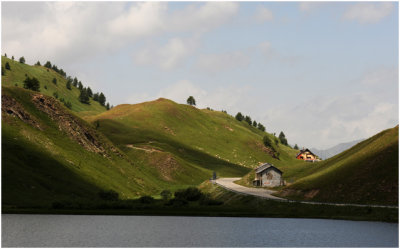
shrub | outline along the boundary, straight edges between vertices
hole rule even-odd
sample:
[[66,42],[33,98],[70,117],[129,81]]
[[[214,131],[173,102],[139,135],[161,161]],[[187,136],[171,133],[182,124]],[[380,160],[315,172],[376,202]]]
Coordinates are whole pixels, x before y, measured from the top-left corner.
[[8,62],[6,62],[5,67],[5,69],[10,70],[11,70],[11,68]]
[[188,188],[183,190],[179,190],[174,193],[175,198],[178,199],[189,201],[196,201],[200,199],[203,195],[203,193],[198,189],[194,187],[190,187]]
[[25,58],[24,57],[20,57],[19,62],[23,64],[25,63]]
[[57,85],[57,79],[55,78],[53,78],[52,83],[56,85]]
[[266,134],[263,138],[263,142],[266,147],[272,147],[272,144],[270,139]]
[[64,102],[64,104],[68,109],[72,109],[72,104],[68,101],[66,102]]
[[103,190],[99,192],[98,195],[101,199],[106,200],[114,201],[119,199],[119,195],[116,191],[112,190],[109,190],[105,191]]
[[59,97],[57,92],[54,92],[53,95],[57,100],[58,98]]
[[139,198],[139,202],[145,204],[150,204],[154,202],[154,198],[150,196],[143,196]]
[[172,194],[170,190],[163,190],[160,194],[163,200],[165,201],[169,200],[172,196]]
[[27,77],[24,81],[24,88],[29,89],[35,91],[40,91],[40,85],[39,81],[35,77],[31,78]]

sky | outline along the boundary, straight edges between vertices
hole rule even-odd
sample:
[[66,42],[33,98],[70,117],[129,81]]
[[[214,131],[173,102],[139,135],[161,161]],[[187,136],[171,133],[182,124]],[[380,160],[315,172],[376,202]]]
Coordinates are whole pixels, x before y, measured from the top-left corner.
[[270,133],[284,132],[290,144],[325,149],[341,143],[369,137],[385,129],[398,125],[399,102],[398,75],[398,2],[1,2],[1,52],[17,57],[24,56],[28,64],[50,61],[94,90],[104,92],[111,105],[138,103],[164,97],[183,104],[191,94],[196,100],[198,109],[209,107],[215,110],[225,110],[233,116],[240,112],[263,124]]

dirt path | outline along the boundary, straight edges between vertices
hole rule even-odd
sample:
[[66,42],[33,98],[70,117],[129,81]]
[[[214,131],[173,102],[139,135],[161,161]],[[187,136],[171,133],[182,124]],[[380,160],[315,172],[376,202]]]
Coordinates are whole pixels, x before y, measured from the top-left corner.
[[398,206],[373,205],[352,204],[334,203],[311,202],[309,201],[299,201],[289,200],[271,195],[277,191],[260,188],[251,188],[242,186],[233,182],[242,178],[220,178],[214,181],[216,184],[226,189],[240,194],[251,195],[267,199],[270,199],[278,201],[290,202],[294,202],[306,204],[319,205],[347,206],[370,207],[393,208],[398,208]]

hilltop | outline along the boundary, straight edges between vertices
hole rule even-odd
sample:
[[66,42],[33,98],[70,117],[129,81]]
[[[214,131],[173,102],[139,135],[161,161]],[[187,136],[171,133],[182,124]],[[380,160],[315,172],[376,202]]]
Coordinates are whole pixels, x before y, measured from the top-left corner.
[[[2,63],[2,68],[5,68],[6,63],[10,64],[10,70],[4,69],[2,76],[2,86],[12,86],[23,87],[24,80],[28,77],[32,78],[33,77],[37,78],[40,83],[40,93],[48,96],[55,97],[55,95],[60,102],[61,98],[64,103],[69,102],[71,103],[71,110],[80,116],[92,114],[97,114],[106,111],[106,107],[102,106],[99,102],[93,100],[93,97],[90,97],[90,104],[84,104],[79,101],[80,90],[76,87],[72,85],[70,90],[66,88],[67,81],[67,77],[57,72],[51,68],[48,68],[44,66],[34,65],[30,65],[16,61],[3,56],[1,57]],[[52,82],[56,79],[55,83]]]
[[398,158],[398,126],[385,130],[368,139],[361,142],[349,149],[327,160],[316,163],[308,170],[298,174],[298,180],[281,191],[280,196],[297,199],[304,199],[325,202],[353,203],[374,204],[385,204],[398,205],[398,167],[399,163]]

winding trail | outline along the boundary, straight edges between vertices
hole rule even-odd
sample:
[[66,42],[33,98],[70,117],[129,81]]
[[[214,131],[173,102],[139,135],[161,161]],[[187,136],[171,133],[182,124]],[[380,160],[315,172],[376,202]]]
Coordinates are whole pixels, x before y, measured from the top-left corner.
[[269,199],[277,201],[290,202],[317,205],[322,205],[345,206],[369,207],[390,208],[398,208],[398,206],[372,205],[353,204],[333,203],[314,202],[308,201],[298,201],[290,200],[274,196],[272,194],[278,192],[272,190],[261,188],[251,188],[242,186],[233,182],[242,178],[220,178],[216,180],[215,179],[215,183],[223,188],[236,193],[240,194],[257,196],[265,199]]

